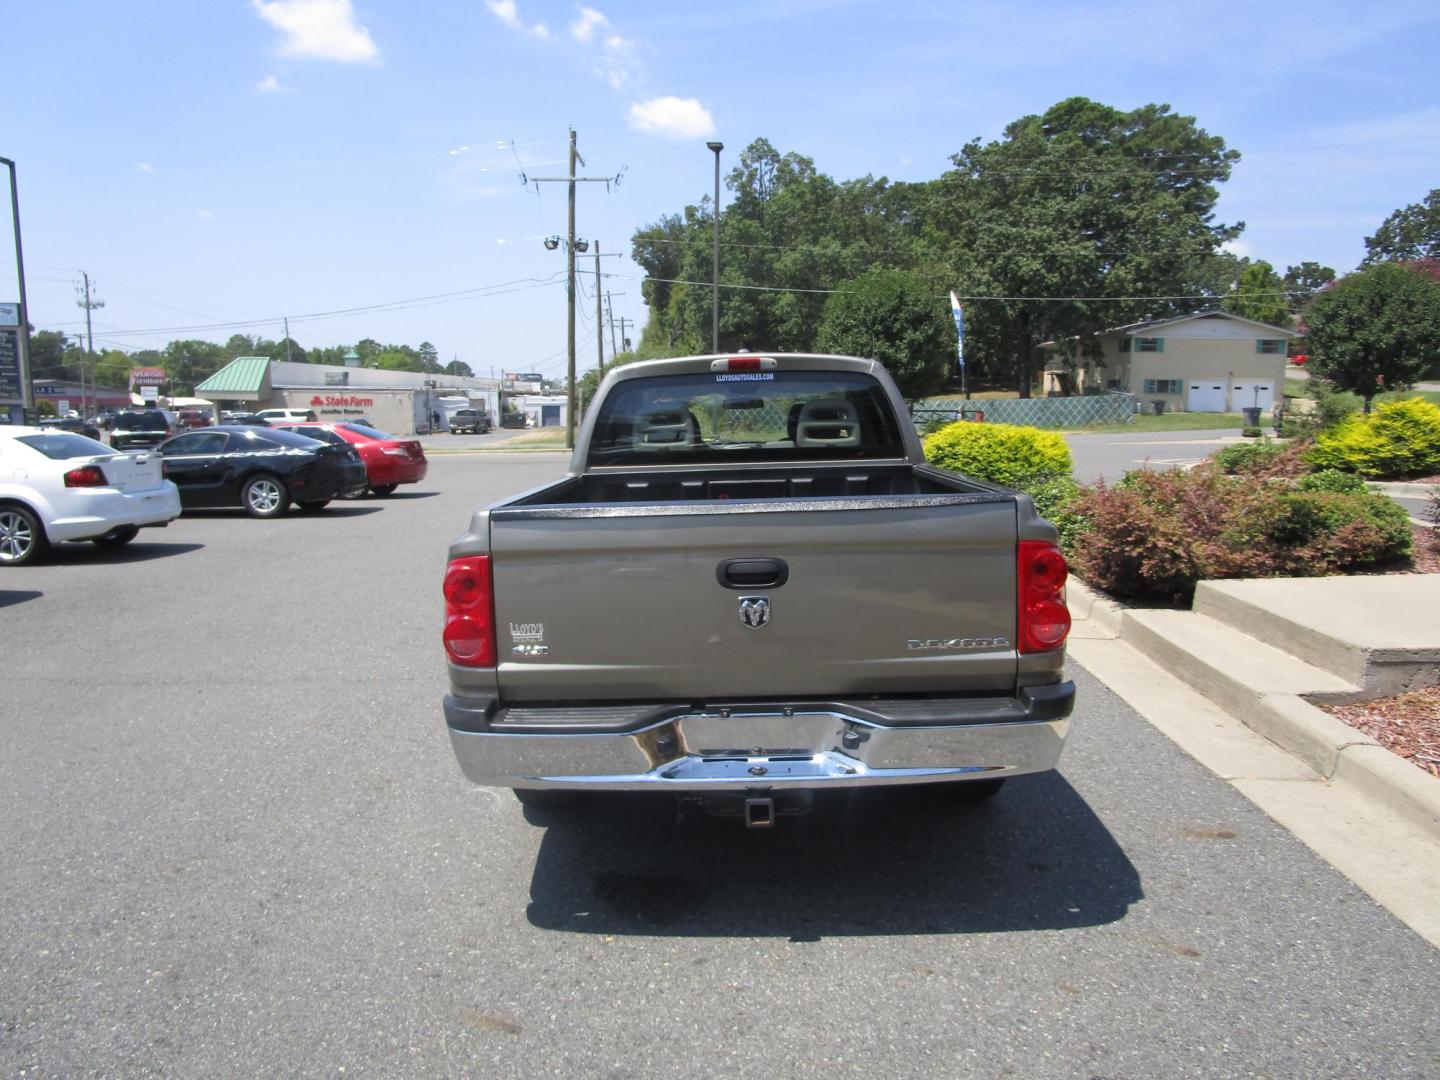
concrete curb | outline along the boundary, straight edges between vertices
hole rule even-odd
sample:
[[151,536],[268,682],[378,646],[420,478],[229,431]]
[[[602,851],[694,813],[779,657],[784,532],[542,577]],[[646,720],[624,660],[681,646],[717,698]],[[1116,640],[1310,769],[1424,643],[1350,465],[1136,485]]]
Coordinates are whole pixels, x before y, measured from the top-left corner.
[[[1335,718],[1295,693],[1258,693],[1252,698],[1240,693],[1226,693],[1220,702],[1202,686],[1194,686],[1221,709],[1331,782],[1396,815],[1428,835],[1440,841],[1440,781],[1429,776],[1370,737]],[[1073,578],[1067,582],[1067,600],[1074,622],[1092,622],[1109,637],[1117,638],[1134,649],[1136,636],[1150,632],[1136,620],[1125,617],[1127,609]],[[1152,655],[1146,650],[1136,648],[1143,655]]]
[[1440,491],[1440,484],[1411,483],[1407,482],[1389,482],[1367,481],[1367,487],[1372,491],[1391,496],[1407,496],[1424,495]]
[[1106,632],[1108,637],[1121,638],[1122,622],[1125,609],[1117,602],[1100,594],[1072,576],[1066,581],[1066,602],[1074,622],[1090,621]]

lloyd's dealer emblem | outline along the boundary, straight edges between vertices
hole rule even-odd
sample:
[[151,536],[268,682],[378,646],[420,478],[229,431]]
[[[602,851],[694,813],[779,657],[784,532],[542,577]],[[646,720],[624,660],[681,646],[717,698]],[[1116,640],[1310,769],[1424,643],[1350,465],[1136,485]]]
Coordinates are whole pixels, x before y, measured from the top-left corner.
[[739,618],[743,625],[750,629],[758,629],[766,625],[770,619],[770,601],[768,597],[760,596],[739,597]]

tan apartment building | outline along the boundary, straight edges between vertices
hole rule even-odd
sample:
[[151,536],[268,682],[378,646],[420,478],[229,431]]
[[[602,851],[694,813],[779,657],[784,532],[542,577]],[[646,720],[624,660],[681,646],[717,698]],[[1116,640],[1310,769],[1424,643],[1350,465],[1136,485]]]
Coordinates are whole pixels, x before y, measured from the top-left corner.
[[1097,335],[1102,350],[1100,358],[1078,358],[1072,369],[1056,354],[1045,366],[1044,392],[1058,396],[1119,390],[1133,394],[1144,404],[1163,400],[1166,411],[1236,412],[1245,407],[1258,407],[1267,412],[1283,401],[1284,374],[1288,344],[1297,335],[1291,330],[1247,319],[1222,311],[1209,311],[1115,328]]

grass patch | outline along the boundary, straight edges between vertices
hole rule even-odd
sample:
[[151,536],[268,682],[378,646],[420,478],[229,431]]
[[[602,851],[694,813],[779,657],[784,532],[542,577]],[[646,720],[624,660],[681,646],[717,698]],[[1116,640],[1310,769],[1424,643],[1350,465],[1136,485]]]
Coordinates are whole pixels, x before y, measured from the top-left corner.
[[508,439],[503,443],[503,449],[565,449],[565,429],[561,427],[551,427],[528,432]]
[[1238,413],[1167,413],[1159,416],[1138,414],[1128,424],[1107,424],[1090,426],[1073,430],[1085,433],[1138,433],[1198,430],[1240,430],[1243,425],[1243,416]]
[[[1413,398],[1417,398],[1440,406],[1440,391],[1394,391],[1377,394],[1372,403],[1377,404]],[[1286,397],[1301,398],[1313,398],[1313,384],[1311,380],[1286,377],[1284,391]],[[1336,396],[1353,410],[1360,410],[1363,405],[1362,399],[1356,395],[1346,392],[1341,392]]]

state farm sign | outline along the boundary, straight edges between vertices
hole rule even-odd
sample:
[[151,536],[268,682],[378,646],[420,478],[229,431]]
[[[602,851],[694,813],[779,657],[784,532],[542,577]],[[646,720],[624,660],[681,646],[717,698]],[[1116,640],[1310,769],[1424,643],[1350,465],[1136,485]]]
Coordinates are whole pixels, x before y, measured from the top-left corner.
[[341,408],[374,408],[374,398],[349,395],[318,395],[313,396],[309,403],[312,408],[336,407]]

